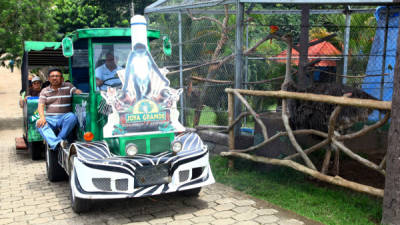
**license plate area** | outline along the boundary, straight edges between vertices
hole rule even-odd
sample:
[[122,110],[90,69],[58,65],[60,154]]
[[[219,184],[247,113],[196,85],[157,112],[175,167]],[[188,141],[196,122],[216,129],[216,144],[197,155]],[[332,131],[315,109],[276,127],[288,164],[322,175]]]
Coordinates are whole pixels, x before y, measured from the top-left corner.
[[168,164],[160,164],[162,165],[147,166],[139,168],[137,168],[136,172],[135,183],[135,187],[151,186],[152,185],[165,184],[169,183],[170,178],[169,177],[169,171],[170,165]]

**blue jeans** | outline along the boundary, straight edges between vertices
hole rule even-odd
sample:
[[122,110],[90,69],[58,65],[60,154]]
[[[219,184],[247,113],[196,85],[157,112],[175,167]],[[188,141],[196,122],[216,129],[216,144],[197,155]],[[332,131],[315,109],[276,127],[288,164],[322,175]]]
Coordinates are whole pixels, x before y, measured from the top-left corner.
[[[52,116],[46,116],[46,120],[47,122],[43,127],[39,128],[38,129],[39,132],[48,144],[53,151],[61,141],[66,140],[68,136],[71,131],[75,126],[77,123],[77,118],[74,113],[70,112],[62,115]],[[59,129],[60,131],[57,136],[54,131],[58,131]]]

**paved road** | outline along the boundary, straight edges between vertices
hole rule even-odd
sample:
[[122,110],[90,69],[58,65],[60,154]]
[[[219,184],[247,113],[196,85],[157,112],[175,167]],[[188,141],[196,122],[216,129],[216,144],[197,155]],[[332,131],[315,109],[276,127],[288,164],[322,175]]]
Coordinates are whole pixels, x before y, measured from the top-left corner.
[[46,179],[45,164],[44,160],[32,161],[27,154],[15,154],[14,139],[22,134],[22,126],[21,111],[16,104],[19,91],[19,70],[11,74],[5,68],[0,68],[0,75],[4,82],[0,83],[0,210],[0,225],[5,224],[98,224],[175,224],[183,225],[188,224],[274,224],[286,225],[312,224],[316,223],[281,209],[276,208],[265,202],[254,199],[221,184],[214,184],[203,189],[198,198],[188,198],[173,194],[143,198],[105,201],[96,202],[92,211],[86,214],[76,214],[71,210],[68,182],[51,183]]

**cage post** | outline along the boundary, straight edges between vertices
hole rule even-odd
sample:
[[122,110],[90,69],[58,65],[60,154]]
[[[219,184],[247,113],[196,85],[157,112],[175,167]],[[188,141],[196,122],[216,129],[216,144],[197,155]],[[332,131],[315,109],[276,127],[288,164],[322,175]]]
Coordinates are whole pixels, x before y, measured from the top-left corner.
[[[234,120],[234,99],[233,92],[227,92],[228,96],[228,126],[229,128],[232,124]],[[229,150],[231,150],[235,149],[235,136],[234,129],[229,129],[229,140],[228,142]],[[233,160],[231,159],[229,159],[228,164],[228,168],[229,168],[233,169],[234,165]],[[236,96],[235,98],[237,98]]]
[[[244,86],[244,89],[247,89],[248,86],[247,85],[249,73],[248,64],[249,57],[246,54],[245,59],[245,64],[244,69],[245,67],[244,74],[244,82],[245,82],[243,86]],[[249,37],[248,22],[246,25],[246,51],[249,47]],[[243,119],[244,121],[245,127],[247,127],[247,119],[245,116]],[[246,107],[245,110],[247,111]]]
[[[179,43],[179,65],[180,83],[180,88],[183,88],[183,80],[182,61],[183,59],[182,54],[182,14],[180,10],[179,9],[178,18],[178,29],[179,35],[178,33]],[[184,115],[184,95],[182,94],[180,98],[180,119],[181,124],[184,124],[185,126]]]
[[[243,80],[242,78],[243,64],[243,48],[242,50],[243,44],[243,23],[244,7],[244,3],[242,3],[238,0],[236,2],[236,29],[235,52],[235,89],[241,89]],[[234,117],[236,118],[241,112],[241,104],[238,98],[235,95],[234,102]],[[241,124],[239,123],[235,126],[234,133],[237,137],[240,133],[240,129],[239,131]]]
[[345,30],[344,43],[344,47],[343,54],[344,52],[343,58],[344,56],[343,65],[343,76],[344,74],[343,84],[346,84],[347,80],[346,76],[348,72],[348,59],[349,45],[350,35],[351,17],[350,6],[346,6],[345,13],[346,18],[345,19]]

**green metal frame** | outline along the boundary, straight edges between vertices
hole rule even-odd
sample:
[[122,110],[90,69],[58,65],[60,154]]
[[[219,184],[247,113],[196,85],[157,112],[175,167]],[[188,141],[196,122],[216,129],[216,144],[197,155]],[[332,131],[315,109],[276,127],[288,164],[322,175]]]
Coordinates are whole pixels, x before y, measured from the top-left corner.
[[[174,139],[175,135],[174,133],[163,133],[161,134],[151,134],[132,136],[125,137],[105,138],[105,139],[109,146],[112,152],[112,153],[117,154],[122,156],[126,156],[125,149],[126,145],[130,143],[133,143],[138,145],[139,149],[138,154],[145,154],[160,153],[158,152],[151,151],[151,140],[154,139],[167,138],[169,139],[169,143],[172,143]],[[143,144],[138,144],[139,141],[146,143],[142,146]],[[170,146],[168,146],[168,150],[171,151]]]

